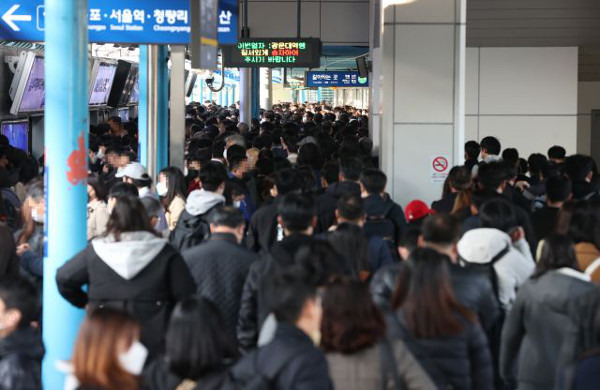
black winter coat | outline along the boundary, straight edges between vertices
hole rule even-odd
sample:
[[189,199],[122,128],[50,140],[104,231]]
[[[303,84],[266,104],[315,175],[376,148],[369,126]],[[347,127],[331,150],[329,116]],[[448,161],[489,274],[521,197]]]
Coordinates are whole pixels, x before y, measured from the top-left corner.
[[243,289],[240,307],[239,320],[237,326],[237,337],[240,348],[246,352],[256,347],[260,330],[264,321],[267,317],[269,313],[269,307],[268,297],[265,290],[267,277],[276,267],[284,267],[294,265],[294,255],[299,248],[305,245],[309,245],[315,238],[303,235],[292,235],[273,245],[272,255],[264,258],[252,264],[245,282]]
[[370,195],[364,199],[364,207],[366,216],[382,216],[389,208],[389,212],[384,217],[393,223],[395,232],[394,236],[395,242],[397,245],[401,240],[407,225],[406,218],[402,207],[395,203],[390,199],[388,195],[383,196],[377,195]]
[[272,202],[264,205],[257,210],[253,215],[250,221],[247,234],[247,244],[250,249],[257,253],[264,255],[269,253],[273,244],[277,241],[277,214],[278,216],[277,206],[279,202],[278,197]]
[[[515,301],[507,317],[502,334],[502,341],[500,361],[500,373],[507,382],[512,383],[517,379],[520,387],[527,389],[553,389],[557,372],[560,364],[559,357],[567,340],[565,336],[573,324],[569,311],[572,301],[596,288],[592,283],[570,275],[577,271],[569,270],[567,274],[560,271],[550,271],[538,278],[527,281],[520,288]],[[518,373],[515,377],[514,366],[518,365]]]
[[440,337],[431,339],[417,339],[409,333],[404,317],[404,313],[401,311],[394,314],[395,318],[388,316],[389,333],[392,338],[401,338],[437,385],[444,384],[456,390],[466,390],[493,389],[493,365],[486,337],[478,323],[472,323],[461,317],[457,317],[463,326],[463,330],[460,334],[453,336]]
[[227,329],[233,339],[235,339],[243,287],[251,265],[260,258],[255,253],[238,244],[235,236],[231,234],[216,233],[211,236],[210,240],[198,246],[185,251],[182,255],[189,268],[197,287],[197,294],[211,300],[220,310],[224,317]]
[[232,368],[232,373],[235,378],[251,378],[258,372],[264,375],[275,367],[282,367],[277,373],[272,388],[276,390],[332,390],[333,386],[329,374],[328,363],[323,353],[315,346],[313,342],[304,332],[293,325],[285,323],[278,323],[274,339],[267,345],[256,351],[256,355],[252,354],[244,358]]
[[[142,324],[141,341],[149,350],[152,357],[164,349],[164,339],[168,320],[173,307],[180,300],[196,292],[194,281],[187,266],[178,252],[169,243],[163,243],[157,254],[136,274],[130,277],[124,277],[100,256],[92,244],[57,270],[56,280],[60,294],[75,306],[82,308],[89,303],[92,308],[105,306],[125,310]],[[138,254],[130,257],[125,257],[120,261],[128,263],[139,261]],[[153,250],[151,246],[146,247],[141,244],[140,248],[143,252]],[[87,292],[81,288],[86,285],[88,286]],[[121,245],[128,245],[123,241]]]
[[19,329],[4,338],[0,339],[0,388],[14,390],[32,390],[41,389],[41,363],[45,352],[41,336],[38,331],[31,328]]

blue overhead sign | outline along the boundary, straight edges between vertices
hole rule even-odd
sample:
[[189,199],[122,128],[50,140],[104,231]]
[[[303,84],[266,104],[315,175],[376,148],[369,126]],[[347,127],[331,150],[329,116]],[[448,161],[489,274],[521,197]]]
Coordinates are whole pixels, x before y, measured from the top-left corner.
[[223,44],[232,45],[237,44],[238,40],[238,0],[219,0],[218,11],[218,38],[219,44]]
[[[88,19],[89,41],[97,43],[168,44],[188,45],[190,41],[190,0],[88,0]],[[44,41],[45,17],[44,0],[1,0],[0,5],[0,40],[26,41],[39,42]],[[224,32],[219,34],[219,41],[222,33],[227,43],[237,43],[237,19],[238,15],[237,2],[233,0],[219,0],[219,30]]]
[[358,72],[346,71],[307,71],[305,79],[305,87],[368,87],[369,83],[368,78],[360,78]]

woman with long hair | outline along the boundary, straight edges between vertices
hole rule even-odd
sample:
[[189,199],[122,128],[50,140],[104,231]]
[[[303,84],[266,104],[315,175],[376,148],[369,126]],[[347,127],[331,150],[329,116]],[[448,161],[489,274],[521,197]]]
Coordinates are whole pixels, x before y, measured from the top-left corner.
[[420,248],[413,251],[403,272],[410,272],[410,278],[403,277],[402,280],[409,280],[408,284],[399,284],[392,300],[400,307],[390,319],[391,334],[402,339],[439,388],[466,389],[493,389],[492,361],[486,337],[475,315],[458,302],[452,290],[447,260],[434,249]]
[[136,390],[140,388],[140,377],[147,354],[147,350],[139,343],[140,329],[138,322],[126,313],[115,309],[103,308],[91,312],[81,326],[75,345],[72,365],[75,382],[68,385],[80,390]]
[[[500,373],[504,380],[512,384],[517,379],[520,389],[553,389],[557,370],[559,366],[558,357],[562,349],[567,329],[574,324],[569,313],[571,302],[595,289],[589,276],[579,271],[579,269],[573,242],[567,235],[551,234],[544,241],[536,270],[529,280],[521,286],[512,308],[509,312],[503,329],[500,359]],[[518,378],[514,377],[514,365],[518,365]]]
[[203,390],[219,389],[223,381],[227,369],[239,357],[236,345],[236,341],[230,337],[225,329],[224,320],[218,308],[210,301],[204,298],[188,298],[178,303],[171,316],[166,336],[166,353],[151,363],[144,372],[146,386],[151,390],[174,390],[185,383],[191,389],[196,387]]
[[109,217],[109,214],[106,201],[107,193],[105,185],[99,176],[94,174],[89,177],[87,186],[88,198],[87,225],[87,237],[89,241],[104,234]]
[[103,237],[92,241],[90,245],[58,269],[56,279],[59,291],[63,297],[77,307],[109,307],[124,308],[142,324],[141,339],[153,355],[164,350],[164,334],[171,311],[176,302],[194,293],[196,289],[195,284],[188,268],[181,256],[165,239],[158,237],[150,224],[149,218],[138,197],[124,196],[117,199],[107,225],[107,231]]
[[187,191],[185,178],[181,170],[175,167],[167,167],[160,171],[159,178],[156,188],[162,204],[165,210],[165,215],[168,227],[170,231],[174,230],[181,214],[185,208],[186,202],[186,195]]
[[398,340],[391,342],[386,339],[386,325],[383,314],[376,306],[369,293],[367,285],[357,281],[340,278],[326,286],[323,301],[323,319],[321,325],[321,347],[326,354],[332,380],[336,388],[347,390],[377,390],[383,388],[433,389],[434,385],[402,341]]

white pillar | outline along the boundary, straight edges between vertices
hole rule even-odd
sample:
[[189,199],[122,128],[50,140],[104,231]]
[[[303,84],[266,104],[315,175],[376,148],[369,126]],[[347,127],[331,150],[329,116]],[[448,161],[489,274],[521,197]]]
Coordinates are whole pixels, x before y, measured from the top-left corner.
[[429,203],[441,196],[443,181],[432,167],[435,156],[448,161],[448,171],[453,165],[462,164],[464,139],[465,83],[465,64],[466,0],[420,0],[411,4],[386,7],[384,33],[382,43],[382,82],[380,155],[382,168],[388,176],[387,190],[397,202],[404,205],[415,198]]
[[170,142],[169,165],[183,169],[185,142],[185,82],[184,78],[185,64],[185,47],[175,45],[171,47],[171,71],[170,94],[170,99],[169,103],[170,107]]

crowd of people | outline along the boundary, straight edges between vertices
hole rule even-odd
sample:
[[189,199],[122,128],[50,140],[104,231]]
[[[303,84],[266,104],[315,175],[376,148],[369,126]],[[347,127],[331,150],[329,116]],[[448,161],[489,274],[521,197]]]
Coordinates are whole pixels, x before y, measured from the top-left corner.
[[[495,137],[465,143],[465,164],[451,168],[439,200],[430,205],[417,198],[403,207],[388,196],[386,174],[378,169],[365,112],[348,107],[330,107],[326,104],[278,104],[248,125],[239,121],[237,108],[195,103],[187,107],[185,168],[168,167],[152,178],[137,160],[136,123],[122,124],[118,116],[90,130],[87,247],[59,268],[54,277],[61,296],[73,305],[86,310],[70,362],[66,362],[66,388],[84,390],[335,389],[597,389],[600,378],[600,175],[593,158],[568,154],[560,145],[523,159],[516,148],[503,148]],[[44,264],[45,191],[38,161],[0,140],[0,387],[8,389],[41,389],[41,360],[45,353],[41,336],[41,286]]]

